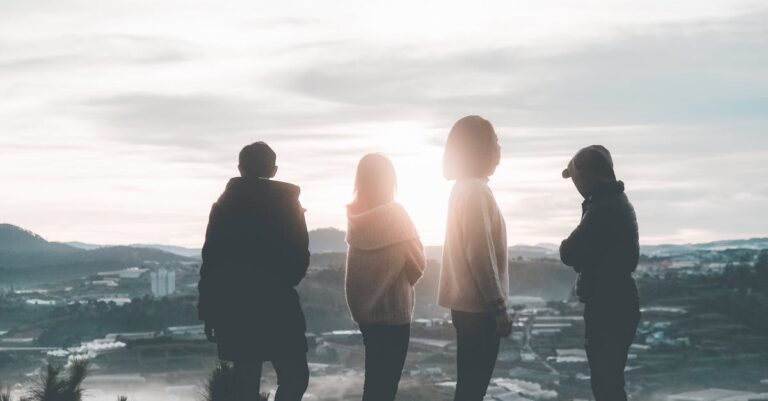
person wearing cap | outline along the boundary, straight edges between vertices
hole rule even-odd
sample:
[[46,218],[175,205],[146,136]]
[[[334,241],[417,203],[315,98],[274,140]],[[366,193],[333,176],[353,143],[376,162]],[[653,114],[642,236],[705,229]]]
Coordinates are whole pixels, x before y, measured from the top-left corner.
[[292,184],[272,180],[277,171],[275,152],[265,142],[257,142],[243,147],[239,156],[240,177],[232,178],[211,210],[202,255],[203,262],[200,271],[198,313],[204,324],[206,337],[217,344],[219,359],[234,362],[234,401],[255,400],[259,395],[263,361],[270,361],[279,377],[275,401],[300,401],[307,388],[309,375],[307,356],[306,324],[296,287],[306,274],[309,264],[308,236],[303,209],[299,201],[300,188]]
[[607,149],[599,144],[580,149],[562,172],[562,178],[570,178],[578,191],[584,197],[581,222],[560,245],[560,259],[578,273],[576,292],[579,299],[584,304],[585,336],[585,345],[590,370],[592,390],[596,401],[619,401],[626,400],[624,373],[629,348],[633,341],[640,317],[638,291],[632,274],[638,265],[639,252],[638,226],[635,211],[624,191],[624,182],[616,180],[611,155]]

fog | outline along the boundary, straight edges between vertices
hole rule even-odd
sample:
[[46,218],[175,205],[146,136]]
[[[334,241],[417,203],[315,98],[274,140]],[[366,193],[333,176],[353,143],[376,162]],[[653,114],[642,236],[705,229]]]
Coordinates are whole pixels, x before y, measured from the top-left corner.
[[[102,383],[102,377],[93,376],[84,382],[86,390],[83,401],[115,401],[118,395],[127,396],[129,401],[178,401],[203,400],[205,377],[194,381],[176,382],[156,381],[140,383],[140,380],[118,384],[113,384]],[[310,380],[309,388],[303,399],[308,400],[314,400],[318,396],[324,399],[341,399],[352,394],[362,394],[363,382],[362,370],[342,374],[326,375],[313,375]],[[275,374],[269,363],[265,363],[262,384],[262,392],[269,392],[273,393],[277,386]]]

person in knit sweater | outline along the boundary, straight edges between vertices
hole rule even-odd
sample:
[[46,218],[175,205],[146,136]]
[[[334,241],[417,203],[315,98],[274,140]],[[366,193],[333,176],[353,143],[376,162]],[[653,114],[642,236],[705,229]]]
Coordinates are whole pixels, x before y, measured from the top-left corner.
[[422,276],[426,263],[422,245],[417,230],[403,207],[394,201],[396,182],[395,172],[390,160],[381,154],[368,154],[363,157],[358,166],[355,184],[355,198],[348,208],[348,222],[347,239],[348,247],[345,282],[347,302],[353,318],[359,325],[363,337],[365,349],[365,377],[363,401],[391,401],[395,399],[408,347],[415,295],[413,287]]
[[496,363],[501,338],[511,333],[511,322],[507,312],[509,280],[508,273],[506,228],[503,216],[487,183],[500,161],[500,149],[497,136],[490,122],[478,116],[469,116],[461,119],[452,127],[447,140],[444,158],[444,174],[447,179],[455,181],[450,197],[439,289],[438,304],[450,309],[457,336],[457,382],[454,401],[481,401],[484,397]]

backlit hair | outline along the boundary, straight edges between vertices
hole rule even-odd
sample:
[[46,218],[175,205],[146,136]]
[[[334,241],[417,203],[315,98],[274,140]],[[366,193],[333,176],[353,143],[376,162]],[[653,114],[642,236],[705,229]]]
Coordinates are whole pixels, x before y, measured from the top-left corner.
[[451,129],[446,143],[443,164],[443,171],[445,178],[451,180],[470,177],[481,178],[487,177],[493,174],[500,161],[500,147],[498,143],[498,138],[493,127],[489,121],[479,116],[473,115],[459,119]]
[[351,209],[358,211],[364,211],[393,201],[396,189],[396,175],[394,167],[391,161],[385,156],[379,153],[369,153],[362,157],[358,164],[355,181],[355,193],[353,202],[349,205]]

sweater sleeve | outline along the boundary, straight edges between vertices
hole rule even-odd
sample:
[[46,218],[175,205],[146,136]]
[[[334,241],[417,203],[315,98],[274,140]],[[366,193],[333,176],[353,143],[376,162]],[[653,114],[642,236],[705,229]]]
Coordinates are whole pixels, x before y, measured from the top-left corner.
[[499,269],[493,237],[490,214],[488,205],[489,201],[488,197],[481,191],[476,191],[468,197],[461,217],[463,234],[466,241],[465,250],[469,264],[469,269],[474,280],[481,293],[484,304],[489,311],[506,311],[506,301],[499,275]]
[[407,277],[412,286],[416,284],[420,280],[424,273],[426,266],[426,261],[422,243],[417,239],[408,241],[406,245],[406,260],[404,269]]

